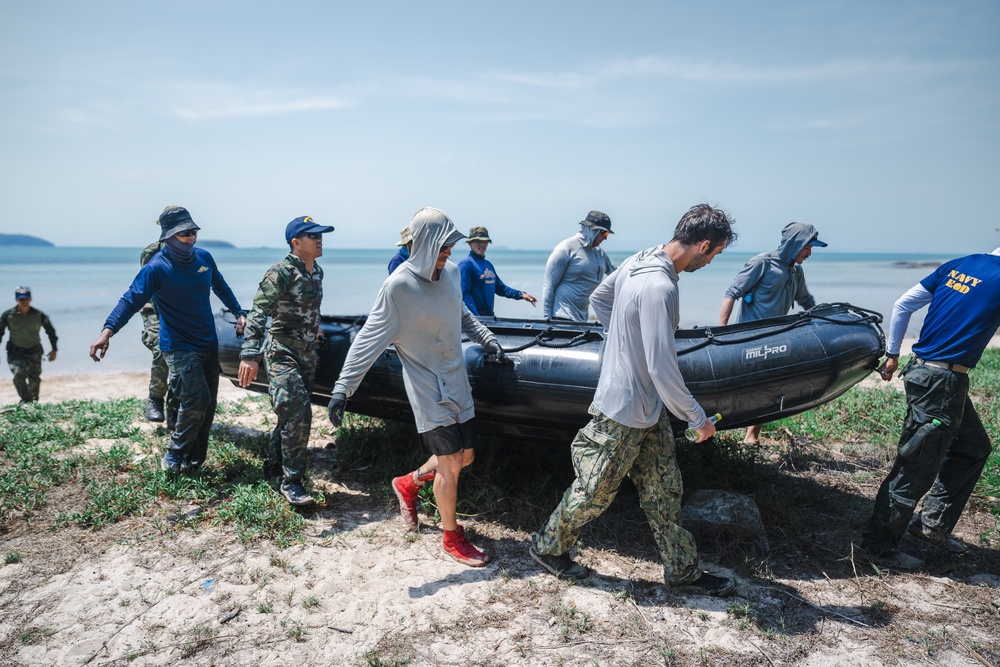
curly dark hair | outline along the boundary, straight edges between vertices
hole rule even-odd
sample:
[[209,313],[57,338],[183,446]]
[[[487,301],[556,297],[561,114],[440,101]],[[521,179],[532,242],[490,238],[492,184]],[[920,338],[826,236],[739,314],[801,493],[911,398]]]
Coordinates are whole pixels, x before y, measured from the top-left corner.
[[721,244],[726,248],[737,239],[739,235],[731,228],[735,221],[722,210],[706,204],[699,204],[690,208],[682,217],[676,226],[672,240],[677,241],[685,245],[693,245],[707,239],[711,242],[712,251]]

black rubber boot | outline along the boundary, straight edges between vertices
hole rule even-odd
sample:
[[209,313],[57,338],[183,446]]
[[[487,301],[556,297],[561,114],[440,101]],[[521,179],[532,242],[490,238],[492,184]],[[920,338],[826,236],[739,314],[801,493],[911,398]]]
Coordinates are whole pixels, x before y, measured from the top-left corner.
[[147,399],[146,412],[146,419],[151,422],[163,422],[165,418],[164,413],[164,398],[158,398],[150,397]]

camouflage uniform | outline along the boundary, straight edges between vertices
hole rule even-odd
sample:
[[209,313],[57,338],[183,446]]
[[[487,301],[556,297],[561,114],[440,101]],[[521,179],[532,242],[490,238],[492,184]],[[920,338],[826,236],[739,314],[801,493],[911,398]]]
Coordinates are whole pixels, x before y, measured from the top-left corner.
[[[269,394],[278,423],[272,432],[265,473],[275,477],[281,472],[286,482],[301,483],[308,461],[307,447],[312,415],[310,397],[315,374],[317,334],[319,328],[323,272],[319,264],[314,264],[312,275],[308,273],[302,260],[289,252],[283,261],[269,268],[261,282],[248,317],[240,358],[258,361],[263,357],[269,381]],[[272,320],[270,330],[265,332],[266,319],[270,316]]]
[[0,315],[0,338],[10,328],[10,337],[6,345],[8,365],[14,377],[13,382],[21,401],[25,403],[38,401],[39,397],[43,350],[39,333],[40,329],[44,327],[53,351],[57,351],[57,338],[55,330],[48,317],[37,309],[30,307],[28,313],[21,315],[16,306]]
[[[153,302],[149,300],[140,311],[143,323],[141,338],[143,344],[152,354],[152,363],[150,372],[149,397],[154,398],[162,398],[167,397],[168,389],[168,369],[159,346],[159,317]],[[140,255],[140,265],[144,266],[162,247],[162,243],[157,241],[144,248]]]
[[591,405],[592,420],[578,432],[572,444],[571,455],[576,478],[549,519],[532,539],[532,547],[539,554],[560,555],[566,553],[577,540],[583,527],[606,510],[615,497],[623,478],[627,475],[638,489],[640,505],[645,512],[663,561],[665,582],[670,586],[685,585],[702,575],[697,567],[698,555],[693,536],[680,525],[682,481],[675,454],[675,446],[668,413],[663,409],[656,425],[643,429],[628,427],[609,418]]

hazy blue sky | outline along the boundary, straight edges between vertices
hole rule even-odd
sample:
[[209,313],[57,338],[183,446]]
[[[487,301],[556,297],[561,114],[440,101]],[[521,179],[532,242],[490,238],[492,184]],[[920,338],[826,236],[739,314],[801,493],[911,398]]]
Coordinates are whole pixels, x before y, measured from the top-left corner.
[[142,246],[157,236],[153,221],[166,203],[188,206],[206,239],[226,239],[240,246],[281,246],[284,223],[302,213],[338,227],[328,245],[391,248],[414,211],[424,205],[439,206],[462,228],[486,224],[498,246],[545,249],[573,233],[589,208],[608,212],[616,232],[608,249],[637,249],[666,239],[687,207],[703,201],[722,206],[736,218],[740,251],[756,252],[776,247],[780,228],[792,220],[814,223],[833,251],[979,252],[1000,244],[1000,4],[994,0],[722,2],[294,2],[61,2],[0,0],[0,232],[37,234],[60,245]]

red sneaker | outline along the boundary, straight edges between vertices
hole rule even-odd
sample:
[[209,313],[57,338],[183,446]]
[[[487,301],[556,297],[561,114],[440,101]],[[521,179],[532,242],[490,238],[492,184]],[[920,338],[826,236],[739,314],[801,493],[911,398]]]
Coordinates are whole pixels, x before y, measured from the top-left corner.
[[417,487],[410,473],[394,478],[392,482],[392,487],[399,502],[400,509],[400,513],[410,530],[416,530],[418,527],[417,498],[420,487]]
[[446,553],[460,563],[474,567],[479,567],[483,566],[489,562],[489,557],[470,543],[465,539],[463,527],[460,524],[455,531],[444,530],[443,546]]

